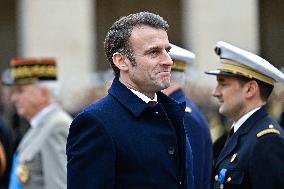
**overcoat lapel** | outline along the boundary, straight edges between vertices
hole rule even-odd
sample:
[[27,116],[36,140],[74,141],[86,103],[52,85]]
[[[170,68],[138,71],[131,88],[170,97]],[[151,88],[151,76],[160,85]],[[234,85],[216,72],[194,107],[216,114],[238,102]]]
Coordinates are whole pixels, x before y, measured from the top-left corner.
[[221,152],[216,162],[215,168],[216,167],[237,147],[237,144],[239,144],[239,141],[243,135],[247,134],[251,128],[255,126],[256,121],[263,117],[267,115],[267,110],[266,106],[263,106],[244,122],[242,126],[238,129],[238,131],[231,136],[226,143]]

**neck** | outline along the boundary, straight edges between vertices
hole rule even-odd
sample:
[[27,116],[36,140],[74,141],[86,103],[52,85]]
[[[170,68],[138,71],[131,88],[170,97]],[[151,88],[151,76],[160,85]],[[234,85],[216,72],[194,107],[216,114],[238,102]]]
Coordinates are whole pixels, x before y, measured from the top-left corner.
[[246,107],[247,108],[238,115],[240,116],[236,116],[236,117],[232,119],[235,123],[236,122],[242,117],[246,114],[254,109],[255,109],[262,106],[266,104],[265,102],[258,102],[260,103],[252,104]]
[[136,87],[130,82],[127,82],[127,80],[123,80],[120,76],[119,81],[123,84],[127,87],[127,88],[132,89],[141,93],[148,97],[148,98],[153,99],[154,99],[155,95],[156,92],[154,91],[149,91],[151,92],[143,90]]

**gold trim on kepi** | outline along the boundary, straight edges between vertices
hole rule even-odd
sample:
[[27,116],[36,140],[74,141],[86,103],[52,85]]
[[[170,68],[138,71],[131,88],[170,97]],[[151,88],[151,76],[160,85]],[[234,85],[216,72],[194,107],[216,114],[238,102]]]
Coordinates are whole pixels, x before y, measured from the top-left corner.
[[243,76],[251,79],[255,79],[266,83],[273,86],[276,83],[284,83],[284,74],[266,60],[259,56],[250,52],[232,45],[223,41],[219,41],[215,47],[215,53],[219,56],[220,60],[219,65],[217,69],[205,72],[206,74],[215,75],[241,76]]
[[37,81],[46,81],[55,80],[57,79],[56,60],[53,58],[13,58],[10,63],[12,70],[13,85],[17,85],[28,84],[33,83]]
[[187,66],[185,61],[174,60],[173,58],[173,63],[172,68],[171,66],[172,71],[184,71],[185,70]]
[[275,81],[275,80],[253,69],[245,65],[241,64],[237,62],[226,59],[221,59],[222,64],[221,62],[219,69],[218,67],[218,70],[235,74],[236,75],[241,75],[248,78],[253,78],[264,82],[269,84],[274,85]]
[[21,184],[27,184],[30,178],[30,175],[28,166],[24,164],[20,164],[17,166],[16,173]]

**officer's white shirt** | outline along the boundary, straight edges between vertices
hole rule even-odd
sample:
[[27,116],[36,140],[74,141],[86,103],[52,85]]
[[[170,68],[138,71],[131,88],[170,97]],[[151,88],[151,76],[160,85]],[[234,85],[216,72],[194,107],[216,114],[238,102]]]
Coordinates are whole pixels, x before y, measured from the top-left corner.
[[44,108],[33,117],[30,122],[31,127],[34,128],[39,125],[39,122],[54,109],[58,106],[56,103],[53,103],[49,105]]
[[254,113],[261,108],[261,107],[262,106],[258,107],[250,111],[241,117],[238,121],[233,123],[232,127],[234,128],[234,133],[238,130],[247,119]]

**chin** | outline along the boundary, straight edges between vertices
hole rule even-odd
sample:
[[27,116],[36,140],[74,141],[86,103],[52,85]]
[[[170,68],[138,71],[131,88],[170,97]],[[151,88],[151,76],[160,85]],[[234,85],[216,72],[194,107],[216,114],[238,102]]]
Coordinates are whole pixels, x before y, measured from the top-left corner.
[[227,111],[223,110],[225,109],[220,106],[219,109],[219,113],[223,115],[227,114],[225,112]]

